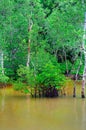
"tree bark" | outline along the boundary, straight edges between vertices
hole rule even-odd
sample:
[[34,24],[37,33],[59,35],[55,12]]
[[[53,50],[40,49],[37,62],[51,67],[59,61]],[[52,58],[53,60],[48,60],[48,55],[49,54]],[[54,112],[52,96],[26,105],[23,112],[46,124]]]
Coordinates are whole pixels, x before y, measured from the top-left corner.
[[85,11],[85,16],[84,27],[84,31],[82,45],[82,49],[83,47],[85,61],[84,62],[84,68],[82,82],[82,86],[81,97],[84,98],[85,98],[85,92],[86,78],[86,50],[85,46],[86,34],[86,13]]
[[0,66],[2,70],[2,74],[4,74],[4,55],[2,50],[0,50]]
[[82,63],[81,59],[82,61],[82,57],[81,55],[80,63],[77,70],[75,77],[74,85],[73,92],[73,97],[76,97],[76,81],[78,80],[78,76],[80,68],[81,68]]
[[[28,53],[26,66],[29,67],[30,61],[30,50],[31,50],[30,46],[31,42],[31,38],[29,36],[28,45]],[[33,25],[33,22],[31,18],[29,20],[29,24],[28,33],[30,33],[32,29]]]

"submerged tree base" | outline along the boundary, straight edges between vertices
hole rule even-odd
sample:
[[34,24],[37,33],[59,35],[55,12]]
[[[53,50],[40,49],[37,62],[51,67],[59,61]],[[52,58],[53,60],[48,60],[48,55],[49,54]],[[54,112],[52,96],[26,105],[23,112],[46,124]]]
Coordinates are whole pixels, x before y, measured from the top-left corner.
[[6,84],[4,83],[0,83],[0,88],[2,88],[6,87]]
[[73,97],[76,97],[76,90],[74,86],[73,93]]
[[45,97],[49,98],[58,97],[59,95],[59,90],[58,90],[54,87],[50,87],[45,89],[43,88],[39,91],[40,90],[36,90],[32,93],[34,94],[31,94],[32,97],[37,98],[37,97],[40,98]]
[[83,98],[85,98],[85,95],[83,90],[82,89],[81,96]]
[[77,95],[73,95],[74,99],[76,96]]
[[58,97],[59,95],[58,90],[56,88],[52,87],[50,87],[50,88],[46,90],[45,97]]
[[82,98],[85,98],[85,95],[81,95]]

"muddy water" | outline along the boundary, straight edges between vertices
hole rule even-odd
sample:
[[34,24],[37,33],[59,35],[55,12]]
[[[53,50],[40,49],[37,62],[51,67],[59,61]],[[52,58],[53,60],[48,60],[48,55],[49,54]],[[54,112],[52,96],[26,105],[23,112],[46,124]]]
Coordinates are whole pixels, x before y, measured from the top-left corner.
[[81,99],[80,97],[76,98],[72,98],[72,96],[49,99],[43,98],[45,99],[32,99],[27,96],[15,94],[11,89],[2,89],[4,90],[0,90],[0,130],[86,130],[86,99]]

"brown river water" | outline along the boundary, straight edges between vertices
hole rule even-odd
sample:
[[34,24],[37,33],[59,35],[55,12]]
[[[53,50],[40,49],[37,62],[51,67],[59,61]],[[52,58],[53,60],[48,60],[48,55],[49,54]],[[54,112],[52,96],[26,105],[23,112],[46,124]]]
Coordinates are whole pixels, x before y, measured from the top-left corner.
[[76,98],[72,98],[72,96],[61,97],[57,98],[48,99],[44,98],[38,99],[40,98],[35,99],[31,98],[28,96],[21,95],[17,93],[15,93],[12,89],[8,88],[10,89],[5,88],[7,89],[0,89],[0,130],[86,130],[86,97],[85,99],[81,99],[79,96]]

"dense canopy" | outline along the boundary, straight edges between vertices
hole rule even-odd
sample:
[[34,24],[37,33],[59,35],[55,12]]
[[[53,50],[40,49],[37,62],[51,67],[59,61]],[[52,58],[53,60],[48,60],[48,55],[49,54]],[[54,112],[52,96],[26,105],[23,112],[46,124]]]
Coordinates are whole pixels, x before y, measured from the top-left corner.
[[5,84],[8,80],[10,82],[15,79],[14,89],[21,90],[25,92],[30,92],[33,96],[33,93],[38,94],[38,90],[40,95],[48,96],[52,95],[53,91],[55,92],[55,96],[58,95],[58,90],[65,86],[65,83],[67,79],[66,76],[74,77],[75,79],[77,75],[79,79],[82,77],[84,66],[84,54],[82,46],[83,34],[84,17],[86,6],[85,0],[28,0],[0,0],[0,57],[0,82]]

